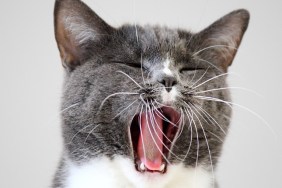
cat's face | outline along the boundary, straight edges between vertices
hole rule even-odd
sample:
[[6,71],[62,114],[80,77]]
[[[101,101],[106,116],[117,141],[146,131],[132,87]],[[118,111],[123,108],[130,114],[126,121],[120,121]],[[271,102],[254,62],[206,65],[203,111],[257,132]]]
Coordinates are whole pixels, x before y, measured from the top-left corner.
[[126,25],[116,29],[108,25],[86,6],[79,1],[61,1],[56,4],[55,15],[56,38],[66,72],[64,88],[62,120],[65,148],[65,152],[69,159],[75,163],[82,164],[103,156],[111,158],[120,157],[129,159],[136,171],[141,174],[155,173],[162,174],[170,173],[170,165],[181,164],[188,168],[198,165],[203,167],[208,171],[213,171],[212,166],[216,165],[229,124],[231,113],[231,109],[228,102],[230,98],[226,82],[227,70],[233,59],[248,23],[248,13],[244,10],[235,11],[219,20],[206,29],[198,33],[192,33],[181,30],[147,26],[143,27]]

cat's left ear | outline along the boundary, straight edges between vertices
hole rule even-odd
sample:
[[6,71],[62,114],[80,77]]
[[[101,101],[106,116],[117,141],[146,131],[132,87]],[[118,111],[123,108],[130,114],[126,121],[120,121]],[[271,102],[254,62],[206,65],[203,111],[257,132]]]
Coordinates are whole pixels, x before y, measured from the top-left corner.
[[229,65],[231,65],[235,55],[243,37],[244,33],[248,27],[249,19],[249,11],[242,9],[232,12],[221,18],[205,29],[196,35],[196,39],[198,44],[198,47],[193,55],[198,55],[202,58],[206,60],[214,63],[218,66],[221,66],[226,72]]
[[56,0],[54,13],[55,35],[60,54],[62,60],[63,66],[69,70],[73,70],[78,66],[84,63],[92,54],[95,51],[94,46],[100,43],[105,38],[109,36],[114,32],[114,28],[110,26],[104,21],[93,11],[85,4],[79,0]]

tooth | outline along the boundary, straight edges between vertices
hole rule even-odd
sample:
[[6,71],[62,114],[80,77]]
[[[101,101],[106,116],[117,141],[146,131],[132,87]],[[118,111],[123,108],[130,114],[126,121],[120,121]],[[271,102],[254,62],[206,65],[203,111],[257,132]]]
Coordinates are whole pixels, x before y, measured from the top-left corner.
[[143,171],[147,170],[146,169],[145,164],[142,162],[141,161],[139,168]]
[[165,163],[163,163],[160,167],[160,171],[163,172],[165,168]]

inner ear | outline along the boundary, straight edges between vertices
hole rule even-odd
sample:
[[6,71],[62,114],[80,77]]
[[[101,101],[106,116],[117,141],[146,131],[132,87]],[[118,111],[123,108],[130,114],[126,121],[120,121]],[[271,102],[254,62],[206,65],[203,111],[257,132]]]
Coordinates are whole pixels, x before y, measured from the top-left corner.
[[194,56],[199,56],[203,59],[211,62],[219,66],[224,70],[227,71],[228,66],[230,66],[235,56],[244,34],[247,28],[249,20],[249,14],[247,10],[241,9],[232,12],[223,17],[212,24],[207,28],[202,31],[195,36],[198,46],[194,53]]
[[110,26],[104,21],[85,4],[79,0],[57,0],[55,4],[54,17],[55,31],[55,35],[60,54],[64,67],[72,70],[79,65],[83,64],[92,54],[91,46],[95,45],[95,43],[99,43],[104,36],[110,36],[114,29]]

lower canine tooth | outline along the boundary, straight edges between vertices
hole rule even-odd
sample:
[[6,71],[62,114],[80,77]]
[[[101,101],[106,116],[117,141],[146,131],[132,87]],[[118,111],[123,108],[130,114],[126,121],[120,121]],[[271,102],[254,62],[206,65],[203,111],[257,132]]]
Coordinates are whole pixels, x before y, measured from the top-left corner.
[[145,164],[141,162],[140,165],[140,169],[143,171],[147,170],[146,169]]
[[164,162],[160,167],[160,171],[162,172],[163,170],[164,172],[165,166]]

